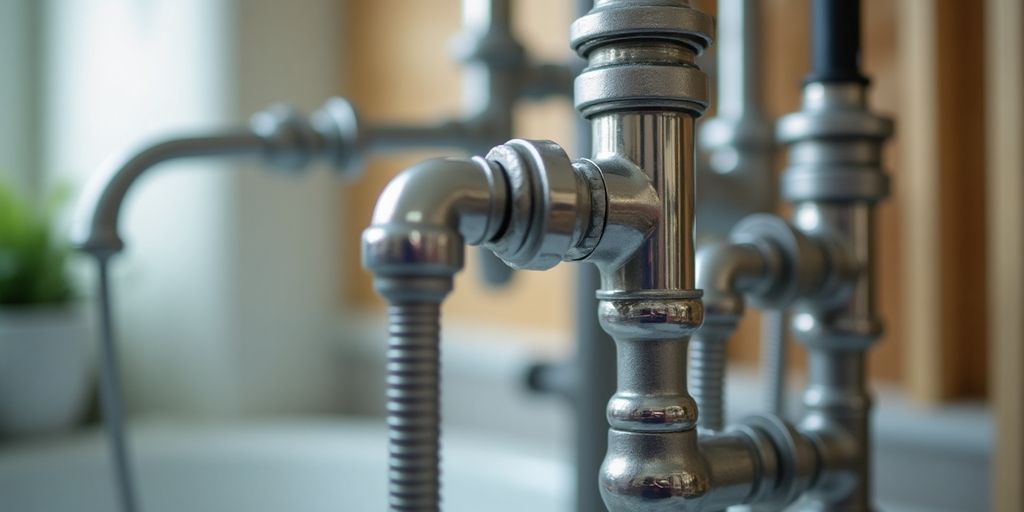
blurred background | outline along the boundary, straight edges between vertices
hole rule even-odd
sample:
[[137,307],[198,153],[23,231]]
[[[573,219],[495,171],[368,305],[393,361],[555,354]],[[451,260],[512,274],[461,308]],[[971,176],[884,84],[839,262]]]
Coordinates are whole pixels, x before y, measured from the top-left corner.
[[[146,510],[383,510],[385,493],[383,305],[358,262],[358,240],[383,184],[412,162],[453,152],[434,150],[373,157],[359,179],[342,181],[327,168],[290,176],[234,159],[197,160],[161,166],[131,192],[121,220],[127,247],[112,263],[115,315],[142,500]],[[894,193],[880,208],[879,302],[887,332],[870,356],[876,396],[877,487],[881,502],[897,510],[1020,510],[1024,505],[1024,355],[1021,179],[1021,9],[1012,0],[908,2],[864,1],[864,65],[872,83],[870,105],[896,118],[897,132],[885,153]],[[281,100],[309,113],[332,95],[345,95],[370,121],[429,122],[460,111],[459,64],[448,55],[460,24],[458,0],[0,0],[0,184],[0,278],[26,229],[15,225],[14,203],[45,216],[43,237],[62,237],[74,197],[106,158],[157,137],[245,124],[249,114]],[[572,475],[571,408],[562,397],[530,394],[523,383],[530,363],[568,356],[573,350],[573,268],[518,273],[506,287],[491,287],[480,280],[475,251],[466,251],[470,259],[444,309],[445,498],[451,510],[499,510],[480,501],[501,502],[512,509],[569,510]],[[96,403],[95,277],[88,261],[55,248],[50,259],[69,268],[69,280],[17,297],[27,281],[0,280],[0,411],[0,511],[113,510],[115,501]],[[799,109],[799,83],[808,67],[808,0],[770,0],[763,3],[763,101],[771,118]],[[567,31],[574,12],[570,1],[515,0],[515,33],[536,60],[568,61]],[[758,314],[747,314],[730,349],[730,409],[734,414],[757,411]],[[572,152],[574,109],[566,98],[518,105],[515,112],[517,137],[559,140]],[[791,342],[793,405],[800,386],[802,349]],[[704,0],[697,6],[714,13],[716,2]],[[29,338],[63,339],[56,347]]]

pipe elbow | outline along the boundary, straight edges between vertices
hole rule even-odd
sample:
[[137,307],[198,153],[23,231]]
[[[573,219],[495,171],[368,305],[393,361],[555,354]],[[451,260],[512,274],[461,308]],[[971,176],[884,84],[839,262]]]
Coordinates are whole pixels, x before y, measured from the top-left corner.
[[463,246],[481,244],[497,236],[504,227],[506,220],[508,186],[504,174],[498,166],[481,158],[475,157],[471,159],[434,159],[412,166],[401,173],[386,186],[374,209],[371,226],[364,231],[362,239],[363,266],[379,275],[452,275],[463,267]]
[[600,471],[599,481],[602,498],[609,511],[617,512],[666,511],[680,512],[705,510],[706,499],[711,489],[711,476],[709,467],[699,448],[696,430],[655,434],[622,431],[611,429],[608,441],[609,449]]
[[262,139],[251,132],[207,137],[177,138],[167,139],[145,145],[138,149],[108,160],[88,182],[78,202],[71,228],[71,240],[73,247],[100,257],[109,257],[123,249],[124,243],[117,228],[122,205],[129,190],[147,170],[165,161],[185,156],[211,154],[216,149],[229,152],[244,151],[258,151],[262,146]]
[[732,330],[743,313],[745,305],[743,293],[752,283],[762,279],[767,271],[767,265],[763,256],[755,245],[748,243],[725,243],[705,246],[698,250],[696,257],[696,286],[704,291],[703,299],[705,311],[705,323],[702,329],[721,328]]

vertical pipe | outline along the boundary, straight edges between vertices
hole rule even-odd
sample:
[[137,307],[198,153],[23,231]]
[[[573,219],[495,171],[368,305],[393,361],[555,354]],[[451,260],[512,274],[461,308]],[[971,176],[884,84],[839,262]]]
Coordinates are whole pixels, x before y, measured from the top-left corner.
[[390,304],[388,309],[387,404],[389,435],[389,482],[390,510],[394,512],[427,512],[440,510],[440,356],[440,304],[436,302],[405,302]]
[[[575,392],[576,422],[576,512],[602,512],[606,510],[601,498],[597,483],[601,465],[607,448],[607,431],[605,413],[608,399],[615,391],[616,352],[614,342],[601,327],[597,314],[598,302],[595,294],[600,285],[600,274],[597,268],[590,265],[578,265],[576,280],[575,328],[576,332],[576,355],[575,359],[577,380]],[[588,120],[580,115],[575,124],[574,136],[577,155],[594,155],[591,146],[591,126]],[[593,6],[593,0],[575,0],[576,17],[583,17]],[[577,71],[583,67],[582,59]]]
[[785,416],[786,380],[786,321],[786,313],[781,310],[764,310],[761,316],[761,341],[760,366],[765,396],[766,410],[770,413],[781,417]]
[[121,512],[135,512],[138,508],[132,469],[130,451],[126,434],[126,419],[124,414],[120,367],[113,325],[108,257],[97,257],[102,357],[100,381],[100,394],[104,421],[109,439],[117,493]]
[[[592,154],[625,158],[644,172],[656,197],[636,206],[657,215],[657,223],[638,249],[613,262],[601,263],[601,288],[598,294],[600,324],[617,344],[616,392],[607,406],[608,450],[600,471],[600,490],[606,507],[613,512],[651,509],[666,510],[708,493],[708,469],[699,452],[696,429],[697,407],[686,386],[687,342],[704,317],[699,291],[695,288],[694,177],[694,120],[705,111],[709,95],[707,79],[694,60],[710,43],[714,20],[682,0],[598,0],[592,10],[572,24],[571,45],[589,64],[576,79],[574,100],[578,110],[592,122]],[[651,23],[651,19],[663,20],[660,26]]]
[[717,88],[716,105],[717,110],[716,117],[731,118],[742,118],[748,115],[760,117],[761,109],[760,95],[761,91],[759,50],[760,44],[760,0],[719,0],[717,9],[718,37],[715,48],[717,69],[716,84]]

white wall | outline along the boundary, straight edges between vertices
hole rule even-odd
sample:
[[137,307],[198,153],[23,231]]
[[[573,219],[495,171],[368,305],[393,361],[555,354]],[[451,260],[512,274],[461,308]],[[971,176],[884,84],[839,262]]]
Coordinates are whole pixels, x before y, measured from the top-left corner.
[[36,135],[36,97],[34,89],[37,77],[35,63],[37,38],[31,29],[34,20],[35,10],[30,0],[0,0],[0,81],[0,178],[11,181],[18,186],[31,190],[38,189],[40,170],[35,168],[37,163],[34,154]]
[[[268,175],[261,166],[206,160],[163,165],[133,189],[122,217],[127,251],[114,261],[116,312],[130,409],[135,412],[215,415],[329,409],[335,393],[326,336],[334,312],[335,260],[333,186],[322,170],[292,179]],[[334,92],[336,8],[331,0],[274,1],[264,0],[50,0],[42,19],[49,34],[45,74],[45,168],[81,183],[109,154],[154,136],[227,126],[244,122],[250,113],[280,98],[308,110]]]

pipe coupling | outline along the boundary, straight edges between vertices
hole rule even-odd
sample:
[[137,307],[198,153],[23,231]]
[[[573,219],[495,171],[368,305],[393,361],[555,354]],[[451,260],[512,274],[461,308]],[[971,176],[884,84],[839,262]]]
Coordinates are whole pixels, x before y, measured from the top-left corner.
[[693,59],[712,43],[713,18],[680,0],[652,0],[626,1],[605,0],[597,3],[590,12],[573,23],[570,34],[571,45],[578,54],[589,61],[587,68],[577,77],[574,88],[576,108],[587,118],[612,110],[635,110],[639,108],[658,108],[687,111],[698,117],[707,108],[709,97],[708,77],[696,65]]
[[842,202],[853,201],[877,202],[885,198],[889,190],[889,179],[881,168],[882,145],[893,133],[893,121],[867,110],[864,83],[822,83],[814,82],[804,86],[802,110],[785,116],[778,121],[776,132],[779,142],[789,146],[789,164],[781,179],[781,195],[789,202],[812,201]]
[[501,236],[484,244],[510,266],[519,269],[545,270],[564,260],[576,260],[585,258],[593,251],[602,236],[607,201],[601,171],[594,163],[586,160],[572,162],[562,148],[552,141],[531,141],[516,139],[492,149],[487,155],[487,160],[502,169],[507,178],[509,199],[509,207],[506,227]]

